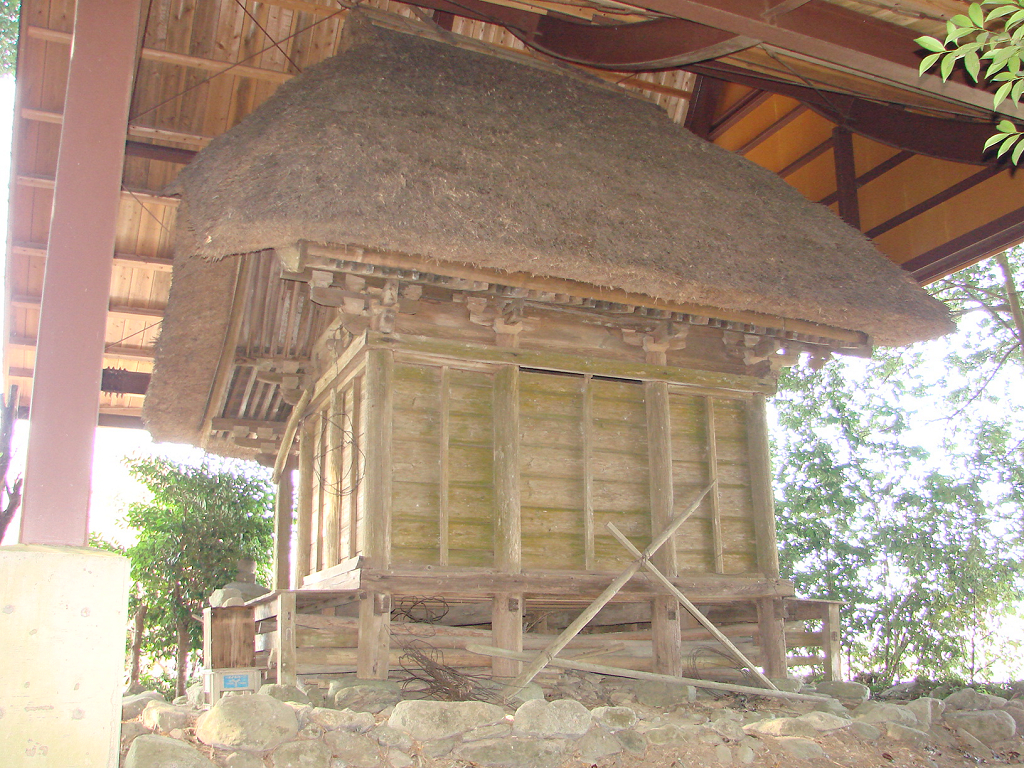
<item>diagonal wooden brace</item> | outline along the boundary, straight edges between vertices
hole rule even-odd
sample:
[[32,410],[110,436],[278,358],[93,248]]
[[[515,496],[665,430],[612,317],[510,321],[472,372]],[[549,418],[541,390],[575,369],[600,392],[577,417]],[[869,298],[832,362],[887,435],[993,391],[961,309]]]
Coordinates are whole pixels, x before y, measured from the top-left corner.
[[609,522],[606,526],[614,537],[635,556],[639,557],[643,567],[663,585],[669,590],[681,605],[721,643],[764,685],[770,690],[778,690],[776,686],[722,633],[715,626],[667,577],[663,574],[613,524]]
[[520,675],[503,689],[502,694],[507,699],[519,693],[586,625],[623,587],[673,535],[682,524],[697,508],[706,496],[717,484],[716,480],[710,483],[689,506],[674,519],[651,543],[642,553],[634,548],[637,559],[620,574],[577,618],[524,669]]

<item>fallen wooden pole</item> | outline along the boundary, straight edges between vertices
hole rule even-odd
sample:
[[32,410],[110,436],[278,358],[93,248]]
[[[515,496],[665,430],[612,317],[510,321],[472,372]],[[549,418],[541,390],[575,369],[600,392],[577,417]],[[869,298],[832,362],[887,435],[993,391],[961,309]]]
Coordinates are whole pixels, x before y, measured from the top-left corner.
[[[830,697],[776,690],[696,679],[692,679],[607,666],[570,659],[554,658],[549,660],[549,665],[556,667],[632,679],[657,681],[691,686],[711,690],[749,695],[757,695],[776,698],[812,702],[821,702],[828,701]],[[527,662],[533,658],[530,654],[511,651],[481,644],[471,643],[466,646],[467,651],[487,656],[495,656]]]
[[531,663],[522,671],[520,675],[503,689],[502,694],[507,698],[518,694],[525,686],[531,682],[535,675],[549,663],[621,589],[639,570],[643,565],[675,532],[696,509],[704,498],[717,484],[717,480],[710,483],[688,507],[676,517],[633,563],[629,566],[552,642],[539,654],[531,659]]
[[[763,684],[770,689],[774,690],[778,687],[760,671],[705,615],[663,574],[648,559],[641,559],[643,567],[673,594],[677,601],[709,632],[723,645]],[[617,529],[613,523],[609,522],[606,526],[615,538],[628,550],[635,556],[642,557],[642,553]]]

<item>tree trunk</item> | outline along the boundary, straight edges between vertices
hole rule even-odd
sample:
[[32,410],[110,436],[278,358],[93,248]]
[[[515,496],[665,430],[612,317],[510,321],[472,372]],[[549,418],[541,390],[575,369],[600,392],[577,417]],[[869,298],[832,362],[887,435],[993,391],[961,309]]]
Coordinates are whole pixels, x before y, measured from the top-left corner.
[[140,672],[142,637],[145,624],[145,620],[148,608],[147,604],[143,604],[139,606],[134,618],[134,628],[131,651],[131,662],[129,688],[131,689],[139,683]]
[[1014,276],[1005,252],[998,254],[995,258],[1002,272],[1005,289],[1013,323],[1016,333],[1017,344],[1024,357],[1024,315],[1022,311],[1020,299],[1016,286]]
[[177,654],[176,663],[177,673],[176,696],[184,696],[186,692],[186,683],[188,675],[188,665],[190,646],[190,640],[188,622],[183,618],[179,617],[176,622],[177,638]]

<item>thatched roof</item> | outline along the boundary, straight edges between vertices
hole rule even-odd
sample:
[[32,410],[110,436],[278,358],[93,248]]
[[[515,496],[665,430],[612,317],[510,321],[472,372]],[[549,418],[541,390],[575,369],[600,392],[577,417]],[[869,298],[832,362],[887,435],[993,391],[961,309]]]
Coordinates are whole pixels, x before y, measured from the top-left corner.
[[490,268],[572,279],[669,300],[811,321],[868,333],[880,344],[903,344],[940,335],[953,328],[945,310],[867,240],[824,207],[810,203],[778,177],[681,129],[654,105],[594,83],[360,23],[342,52],[281,86],[274,96],[235,128],[212,142],[178,178],[184,204],[179,221],[179,253],[213,259],[307,240],[365,247]]

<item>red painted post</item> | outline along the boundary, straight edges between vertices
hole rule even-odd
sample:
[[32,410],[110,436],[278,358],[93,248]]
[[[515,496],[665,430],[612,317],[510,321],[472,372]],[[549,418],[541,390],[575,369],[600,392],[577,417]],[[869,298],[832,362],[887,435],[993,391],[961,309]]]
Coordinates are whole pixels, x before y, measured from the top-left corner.
[[138,39],[140,0],[78,0],[76,13],[42,295],[30,419],[20,541],[31,544],[82,546],[87,540],[93,442],[97,420],[106,320],[128,115]]

